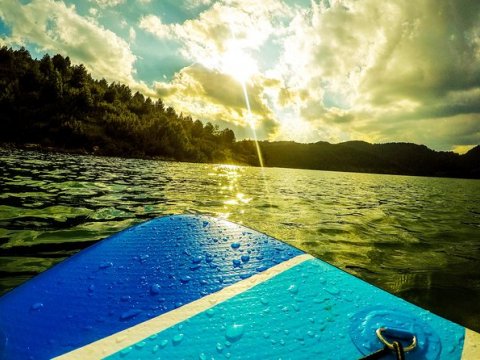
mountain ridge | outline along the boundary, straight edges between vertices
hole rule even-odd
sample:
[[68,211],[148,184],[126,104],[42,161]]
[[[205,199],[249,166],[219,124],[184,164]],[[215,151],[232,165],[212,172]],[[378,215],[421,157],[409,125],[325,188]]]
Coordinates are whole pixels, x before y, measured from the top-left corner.
[[386,174],[476,178],[480,178],[480,145],[461,155],[453,152],[432,150],[426,146],[412,143],[398,142],[378,144],[373,144],[363,141],[351,141],[335,144],[324,142],[305,144],[290,142],[276,142],[260,141],[259,146],[262,153],[265,165],[271,167],[288,167],[321,170],[377,173]]

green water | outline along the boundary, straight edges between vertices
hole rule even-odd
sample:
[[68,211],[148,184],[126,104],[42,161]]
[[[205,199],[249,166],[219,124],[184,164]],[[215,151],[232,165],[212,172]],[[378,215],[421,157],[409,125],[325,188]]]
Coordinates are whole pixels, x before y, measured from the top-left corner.
[[399,296],[473,329],[480,330],[480,181],[329,172],[290,169],[241,167],[38,153],[16,150],[0,150],[0,291],[5,292],[93,242],[134,224],[165,214],[200,213],[229,219],[281,239]]

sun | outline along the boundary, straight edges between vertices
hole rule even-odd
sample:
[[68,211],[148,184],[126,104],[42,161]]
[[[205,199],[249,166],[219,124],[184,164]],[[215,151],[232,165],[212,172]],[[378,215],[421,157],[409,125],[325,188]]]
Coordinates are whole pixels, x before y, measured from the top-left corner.
[[258,73],[258,68],[257,64],[254,59],[239,46],[232,42],[225,52],[221,57],[220,62],[220,71],[231,76],[235,79],[241,83],[246,83],[254,74]]

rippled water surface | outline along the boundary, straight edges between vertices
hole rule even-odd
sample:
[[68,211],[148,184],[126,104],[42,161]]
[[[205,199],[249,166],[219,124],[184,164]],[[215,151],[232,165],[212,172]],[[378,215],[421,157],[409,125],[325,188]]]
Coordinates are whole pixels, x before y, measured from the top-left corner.
[[287,169],[242,167],[39,153],[17,150],[0,150],[0,291],[5,292],[70,255],[100,239],[134,224],[165,214],[200,213],[229,219],[281,239],[395,294],[473,329],[480,330],[480,181],[472,180],[411,177]]

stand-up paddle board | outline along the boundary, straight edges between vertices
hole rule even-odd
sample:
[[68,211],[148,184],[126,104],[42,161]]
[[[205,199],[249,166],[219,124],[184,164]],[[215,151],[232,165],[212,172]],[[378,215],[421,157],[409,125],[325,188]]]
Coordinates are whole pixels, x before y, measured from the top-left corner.
[[202,216],[169,216],[155,219],[118,233],[82,251],[3,296],[0,300],[0,359],[92,359],[96,358],[127,359],[371,359],[473,359],[480,359],[480,335],[396,297],[271,237],[229,222]]

